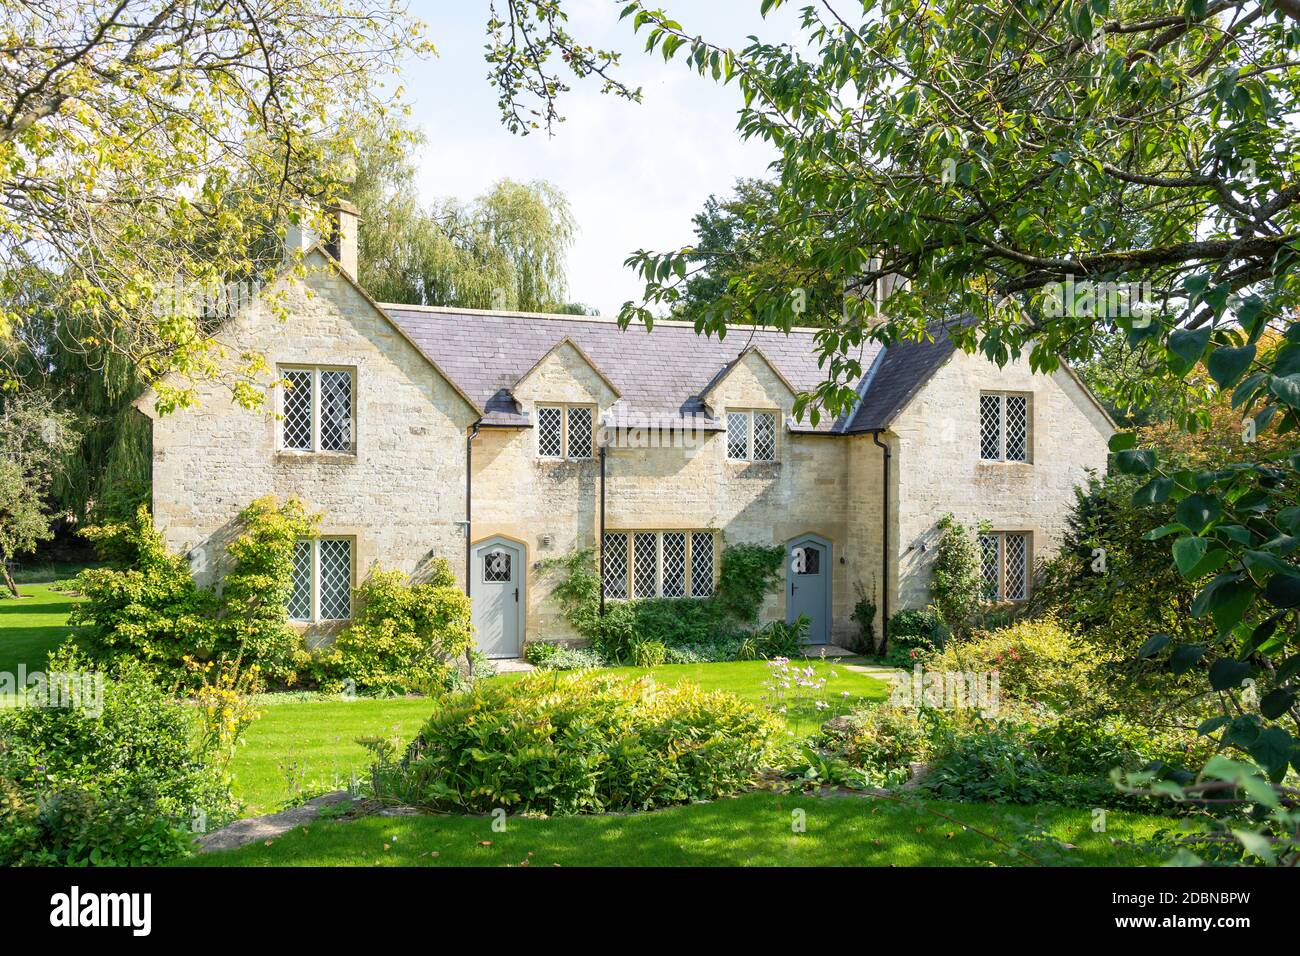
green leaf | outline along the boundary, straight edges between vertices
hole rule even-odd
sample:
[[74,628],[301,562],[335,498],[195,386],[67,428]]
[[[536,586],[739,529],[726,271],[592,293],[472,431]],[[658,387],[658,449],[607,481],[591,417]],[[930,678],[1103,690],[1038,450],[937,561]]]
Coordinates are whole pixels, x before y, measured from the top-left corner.
[[1111,452],[1118,452],[1128,450],[1134,448],[1136,444],[1136,434],[1132,432],[1117,432],[1109,438],[1108,447]]
[[1209,544],[1208,540],[1204,538],[1191,536],[1183,536],[1174,542],[1172,550],[1174,561],[1184,578],[1189,578],[1191,570],[1204,558]]
[[1221,728],[1229,722],[1229,718],[1224,715],[1220,715],[1208,719],[1202,722],[1197,729],[1198,736],[1206,736]]
[[1300,408],[1300,375],[1293,375],[1285,377],[1271,376],[1269,380],[1269,389],[1279,400],[1292,408]]
[[1279,688],[1268,693],[1260,700],[1260,711],[1263,716],[1271,720],[1279,719],[1292,707],[1296,698],[1296,692],[1288,689]]
[[1217,499],[1213,497],[1197,493],[1189,496],[1179,503],[1176,510],[1176,518],[1195,534],[1199,534],[1211,523],[1221,516],[1222,508]]
[[1171,653],[1169,663],[1171,672],[1177,675],[1183,674],[1196,665],[1207,649],[1205,645],[1182,645],[1178,647]]
[[1149,658],[1161,650],[1170,643],[1170,635],[1161,633],[1153,635],[1146,640],[1138,651],[1138,659],[1144,659]]
[[1181,360],[1183,367],[1189,369],[1199,361],[1209,342],[1212,329],[1208,325],[1198,329],[1178,329],[1170,334],[1167,345],[1168,349]]
[[1133,503],[1138,506],[1148,506],[1166,501],[1169,497],[1174,487],[1173,479],[1166,477],[1157,477],[1150,480],[1135,492],[1133,496]]
[[1187,532],[1188,530],[1185,526],[1180,523],[1171,523],[1159,527],[1143,535],[1143,540],[1152,541],[1162,538],[1174,533]]
[[1290,608],[1300,606],[1300,576],[1292,573],[1274,575],[1267,583],[1263,592],[1264,599],[1274,606],[1281,608]]
[[1149,473],[1153,470],[1155,463],[1155,455],[1153,451],[1148,449],[1139,450],[1129,449],[1115,453],[1115,466],[1120,473],[1136,475]]
[[1227,658],[1221,658],[1213,663],[1209,670],[1209,680],[1212,690],[1221,691],[1240,687],[1243,680],[1249,676],[1250,668],[1247,664]]
[[1239,348],[1219,347],[1212,352],[1206,363],[1209,373],[1219,387],[1226,390],[1234,385],[1250,366],[1255,357],[1256,347],[1251,344]]
[[1285,775],[1290,758],[1293,745],[1293,740],[1290,734],[1281,727],[1273,726],[1263,730],[1252,745],[1247,748],[1249,752],[1269,773],[1270,778],[1276,783]]

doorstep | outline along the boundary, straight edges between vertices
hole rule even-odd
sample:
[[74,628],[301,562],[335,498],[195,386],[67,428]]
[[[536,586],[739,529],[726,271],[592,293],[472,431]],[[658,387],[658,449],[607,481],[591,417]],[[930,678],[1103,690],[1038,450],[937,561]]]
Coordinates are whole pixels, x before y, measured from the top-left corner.
[[534,670],[534,666],[530,664],[522,658],[516,659],[495,659],[491,660],[491,664],[495,669],[496,673],[506,673],[529,672]]
[[824,644],[822,645],[805,645],[803,649],[803,656],[807,658],[839,658],[860,656],[857,652],[832,644]]

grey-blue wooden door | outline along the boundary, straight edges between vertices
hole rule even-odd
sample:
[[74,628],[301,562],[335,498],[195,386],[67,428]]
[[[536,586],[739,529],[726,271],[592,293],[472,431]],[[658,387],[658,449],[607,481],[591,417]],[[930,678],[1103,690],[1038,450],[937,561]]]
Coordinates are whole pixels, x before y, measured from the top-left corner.
[[478,647],[487,657],[512,659],[520,656],[522,584],[522,549],[510,543],[497,541],[479,545],[475,550],[474,569],[475,577],[472,596],[472,615]]
[[816,538],[799,538],[790,542],[787,551],[787,622],[792,623],[801,615],[806,615],[811,622],[807,641],[812,644],[825,644],[829,642],[830,626],[830,595],[831,557],[829,545]]

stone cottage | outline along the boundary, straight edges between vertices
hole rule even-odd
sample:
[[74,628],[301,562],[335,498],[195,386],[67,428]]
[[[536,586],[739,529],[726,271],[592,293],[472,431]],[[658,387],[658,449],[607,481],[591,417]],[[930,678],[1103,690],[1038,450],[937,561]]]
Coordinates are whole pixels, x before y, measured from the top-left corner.
[[948,512],[991,529],[980,540],[988,599],[1020,602],[1030,595],[1033,562],[1055,546],[1076,486],[1090,469],[1104,469],[1112,421],[1071,370],[1036,375],[1021,361],[1002,368],[956,349],[940,330],[933,342],[865,346],[856,406],[837,420],[796,421],[794,398],[821,381],[812,332],[733,328],[724,340],[700,338],[687,323],[659,322],[650,333],[601,318],[380,304],[356,284],[356,216],[340,209],[334,242],[310,246],[306,280],[282,279],[274,307],[260,295],[237,311],[220,336],[230,353],[261,352],[269,362],[266,409],[247,411],[217,382],[200,383],[197,406],[158,416],[148,395],[137,406],[152,419],[153,512],[170,546],[188,553],[197,576],[215,575],[235,515],[260,495],[298,496],[323,515],[320,538],[299,543],[290,615],[316,641],[327,638],[352,614],[352,588],[375,566],[416,574],[434,558],[448,557],[473,599],[477,641],[491,657],[518,658],[524,641],[572,639],[538,563],[601,544],[605,599],[707,595],[714,590],[722,549],[736,541],[783,545],[789,554],[782,588],[763,607],[766,620],[810,616],[813,643],[845,642],[856,629],[851,610],[863,594],[891,613],[928,602],[929,555],[938,518]]

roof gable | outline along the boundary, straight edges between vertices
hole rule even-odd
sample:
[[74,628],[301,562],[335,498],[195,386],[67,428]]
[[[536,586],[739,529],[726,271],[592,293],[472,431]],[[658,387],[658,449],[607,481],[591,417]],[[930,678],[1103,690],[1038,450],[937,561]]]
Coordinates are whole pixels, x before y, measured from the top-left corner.
[[535,376],[549,360],[559,355],[566,347],[572,350],[578,357],[598,378],[609,390],[613,398],[621,398],[622,392],[569,335],[565,335],[551,348],[526,372],[521,376],[511,388],[511,392],[517,395],[525,387],[528,380]]
[[758,345],[750,345],[745,348],[712,379],[698,396],[700,403],[712,407],[713,403],[709,400],[745,361],[751,355],[756,356],[767,366],[792,397],[799,394],[799,390],[795,388],[777,366],[767,357]]

